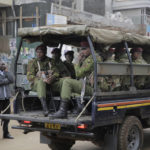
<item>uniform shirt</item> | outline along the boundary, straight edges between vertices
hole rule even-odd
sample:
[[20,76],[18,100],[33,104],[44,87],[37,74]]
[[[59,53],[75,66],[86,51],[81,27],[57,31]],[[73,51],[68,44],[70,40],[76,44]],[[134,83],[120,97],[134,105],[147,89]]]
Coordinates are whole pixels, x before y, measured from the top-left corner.
[[[53,65],[52,60],[51,58],[50,60],[50,58],[46,56],[44,59],[40,60],[37,58],[32,59],[28,64],[27,71],[27,78],[32,84],[37,77],[36,76],[36,75],[38,71],[39,71],[44,71],[53,70],[53,75],[57,78],[59,77],[59,73],[56,67]],[[40,70],[39,69],[38,62],[40,66]],[[51,64],[51,69],[50,67]]]
[[52,59],[52,65],[56,67],[55,68],[59,71],[59,76],[60,78],[67,77],[71,77],[71,75],[69,71],[62,61],[60,60],[54,61],[56,60]]
[[64,61],[65,66],[66,66],[69,71],[72,78],[75,79],[76,79],[76,77],[75,68],[73,63],[70,63],[66,61]]
[[119,58],[118,58],[115,60],[119,63],[129,63],[129,60],[127,54],[126,53],[121,55],[120,54]]
[[142,57],[142,56],[138,59],[133,60],[133,63],[138,64],[147,64],[147,63]]
[[[87,83],[91,85],[92,87],[94,83],[93,70],[94,72],[94,62],[92,56],[93,55],[89,55],[81,64],[81,65],[79,64],[75,65],[76,78],[77,77],[79,79],[86,77],[87,77]],[[102,60],[101,56],[99,56],[96,52],[95,55],[96,53],[97,62],[102,62]]]

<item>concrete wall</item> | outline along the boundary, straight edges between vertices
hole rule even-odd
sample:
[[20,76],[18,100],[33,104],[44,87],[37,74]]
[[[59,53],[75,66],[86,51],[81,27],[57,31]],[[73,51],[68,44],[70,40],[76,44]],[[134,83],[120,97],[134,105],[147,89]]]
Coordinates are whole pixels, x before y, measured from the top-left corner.
[[85,0],[85,4],[84,9],[85,11],[97,14],[104,16],[105,14],[105,0]]

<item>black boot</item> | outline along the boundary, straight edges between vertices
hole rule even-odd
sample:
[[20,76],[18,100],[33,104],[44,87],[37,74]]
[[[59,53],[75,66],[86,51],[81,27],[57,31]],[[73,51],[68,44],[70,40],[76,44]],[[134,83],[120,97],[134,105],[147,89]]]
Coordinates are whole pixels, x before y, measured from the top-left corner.
[[76,99],[75,108],[73,110],[73,114],[76,115],[77,115],[81,112],[84,107],[84,104],[81,104],[81,99],[79,98]]
[[60,118],[64,119],[67,118],[68,102],[67,100],[61,100],[61,103],[58,111],[52,115],[49,115],[49,117],[56,118]]
[[48,110],[46,102],[46,99],[44,98],[40,98],[41,103],[43,110],[43,112],[44,116],[48,116]]

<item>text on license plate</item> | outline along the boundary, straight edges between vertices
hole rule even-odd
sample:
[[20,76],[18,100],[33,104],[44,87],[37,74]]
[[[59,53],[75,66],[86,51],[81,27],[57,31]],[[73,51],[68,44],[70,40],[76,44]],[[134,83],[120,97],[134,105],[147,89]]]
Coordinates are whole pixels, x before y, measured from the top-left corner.
[[61,129],[61,125],[59,124],[47,123],[45,123],[45,128],[57,130],[60,130]]

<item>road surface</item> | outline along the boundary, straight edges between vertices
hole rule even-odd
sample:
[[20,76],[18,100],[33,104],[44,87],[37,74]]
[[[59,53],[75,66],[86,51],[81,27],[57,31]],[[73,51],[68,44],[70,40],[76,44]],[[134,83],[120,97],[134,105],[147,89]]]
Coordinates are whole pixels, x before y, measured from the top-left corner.
[[[16,138],[12,140],[4,139],[2,139],[2,130],[0,126],[0,150],[50,150],[46,144],[40,144],[39,139],[39,132],[30,133],[26,135],[23,134],[21,130],[10,129],[11,134]],[[95,146],[95,145],[90,142],[83,142],[77,141],[75,145],[73,146],[71,150],[101,150],[100,148]],[[148,130],[144,130],[144,134],[145,138],[144,142],[144,146],[143,150],[150,150],[150,141],[149,143],[150,135],[150,129],[146,129]],[[11,121],[10,125],[18,124],[16,122],[16,121]]]

